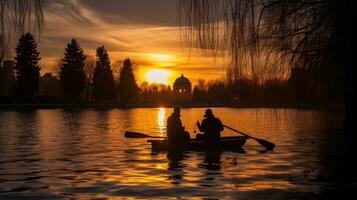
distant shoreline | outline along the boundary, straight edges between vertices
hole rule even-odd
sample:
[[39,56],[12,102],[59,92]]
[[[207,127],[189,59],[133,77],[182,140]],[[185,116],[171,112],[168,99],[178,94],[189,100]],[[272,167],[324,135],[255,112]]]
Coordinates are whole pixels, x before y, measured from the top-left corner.
[[[121,109],[144,108],[158,108],[162,107],[167,108],[171,108],[177,106],[172,104],[168,105],[168,104],[163,105],[157,104],[132,104],[128,105],[112,104],[0,104],[0,110],[11,110],[34,109],[94,109],[111,109],[116,108]],[[235,105],[213,104],[197,104],[193,103],[191,104],[186,104],[178,105],[182,108],[205,108],[209,107],[214,108],[224,107],[229,108],[265,108],[298,109],[324,110],[343,110],[345,105],[312,105],[308,104],[292,105]]]

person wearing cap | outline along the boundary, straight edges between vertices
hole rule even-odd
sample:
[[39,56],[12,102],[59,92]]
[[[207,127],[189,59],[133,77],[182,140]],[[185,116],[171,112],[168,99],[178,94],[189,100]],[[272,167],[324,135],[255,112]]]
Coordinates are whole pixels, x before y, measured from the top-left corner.
[[220,136],[220,132],[223,131],[224,128],[222,124],[220,119],[215,117],[211,109],[206,109],[204,117],[206,118],[204,119],[203,119],[201,125],[197,120],[197,123],[196,124],[199,130],[204,133],[202,138],[209,141],[215,141],[219,140]]
[[182,123],[180,117],[180,108],[176,107],[175,106],[173,113],[168,117],[167,122],[167,137],[169,141],[186,141],[190,139],[190,135],[189,134],[182,125]]

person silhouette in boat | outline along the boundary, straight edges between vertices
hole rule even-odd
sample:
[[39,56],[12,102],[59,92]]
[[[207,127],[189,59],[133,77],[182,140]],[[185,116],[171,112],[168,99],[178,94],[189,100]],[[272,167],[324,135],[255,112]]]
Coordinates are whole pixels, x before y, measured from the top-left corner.
[[179,107],[175,107],[173,113],[168,117],[167,122],[167,137],[169,141],[175,141],[173,142],[182,141],[187,141],[190,139],[190,135],[189,134],[182,125],[182,123],[180,117],[180,109]]
[[218,141],[220,138],[220,132],[223,131],[224,128],[222,124],[220,119],[215,117],[211,109],[206,109],[204,117],[206,118],[204,119],[203,119],[201,125],[197,120],[197,123],[196,124],[199,130],[205,134],[201,135],[203,134],[197,134],[197,139],[203,139],[209,141]]

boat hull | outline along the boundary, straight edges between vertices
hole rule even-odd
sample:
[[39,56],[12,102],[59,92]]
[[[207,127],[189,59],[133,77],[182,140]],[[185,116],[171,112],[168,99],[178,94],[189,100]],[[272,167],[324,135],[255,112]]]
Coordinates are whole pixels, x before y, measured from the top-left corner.
[[152,149],[154,151],[165,151],[174,150],[193,151],[197,151],[218,150],[233,150],[231,151],[241,150],[243,145],[245,144],[247,138],[243,136],[239,136],[235,137],[222,137],[219,141],[213,142],[207,142],[203,140],[192,139],[187,142],[176,142],[174,143],[167,140],[148,140],[149,143],[151,143]]

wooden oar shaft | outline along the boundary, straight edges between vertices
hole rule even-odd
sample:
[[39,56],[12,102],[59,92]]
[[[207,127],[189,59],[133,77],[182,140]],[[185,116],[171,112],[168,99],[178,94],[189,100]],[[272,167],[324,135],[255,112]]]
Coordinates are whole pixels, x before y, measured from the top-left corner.
[[255,139],[257,139],[245,133],[235,129],[226,125],[222,125],[225,127],[229,129],[239,133],[249,138]]
[[265,140],[253,137],[243,132],[237,130],[228,126],[224,125],[223,126],[229,129],[239,133],[243,135],[256,141],[267,149],[270,150],[274,149],[275,145],[275,144]]
[[129,131],[125,131],[125,137],[128,138],[165,138],[167,137],[157,136],[150,136],[150,135],[138,132]]

